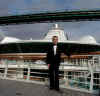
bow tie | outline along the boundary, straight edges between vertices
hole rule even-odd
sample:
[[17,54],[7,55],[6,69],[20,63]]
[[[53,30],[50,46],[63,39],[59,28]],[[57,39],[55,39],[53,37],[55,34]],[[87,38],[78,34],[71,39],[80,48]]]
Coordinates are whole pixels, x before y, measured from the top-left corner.
[[57,44],[53,44],[53,46],[57,46]]

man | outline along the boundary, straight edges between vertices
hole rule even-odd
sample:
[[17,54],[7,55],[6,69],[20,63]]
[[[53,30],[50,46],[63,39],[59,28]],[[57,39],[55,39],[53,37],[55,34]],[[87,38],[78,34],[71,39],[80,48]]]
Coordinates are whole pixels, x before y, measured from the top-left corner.
[[66,50],[62,50],[61,46],[58,45],[58,37],[57,36],[53,36],[52,39],[52,44],[53,45],[49,46],[47,53],[47,59],[46,59],[48,66],[49,70],[50,84],[50,89],[54,89],[58,91],[59,91],[59,67],[61,59],[61,53],[63,52],[68,55],[65,51]]

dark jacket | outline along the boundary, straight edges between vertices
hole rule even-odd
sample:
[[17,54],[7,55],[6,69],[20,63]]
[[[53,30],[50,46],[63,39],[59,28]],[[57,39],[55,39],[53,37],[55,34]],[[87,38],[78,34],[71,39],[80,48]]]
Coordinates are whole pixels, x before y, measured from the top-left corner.
[[53,47],[54,45],[52,43],[52,45],[48,47],[47,52],[47,54],[46,63],[51,65],[55,63],[56,64],[59,66],[61,61],[61,53],[66,53],[64,54],[68,55],[66,51],[62,48],[60,48],[62,47],[57,44],[57,48],[56,55],[54,55],[54,51]]

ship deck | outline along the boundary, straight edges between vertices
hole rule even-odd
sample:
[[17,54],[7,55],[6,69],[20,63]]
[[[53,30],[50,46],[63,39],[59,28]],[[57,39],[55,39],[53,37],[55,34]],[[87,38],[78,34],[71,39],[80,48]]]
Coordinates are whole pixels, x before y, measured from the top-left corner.
[[11,80],[0,79],[0,96],[96,96],[98,95],[94,95],[90,93],[77,91],[71,89],[61,88],[61,92],[58,92],[54,90],[50,90],[48,86],[43,84],[32,83],[19,81]]

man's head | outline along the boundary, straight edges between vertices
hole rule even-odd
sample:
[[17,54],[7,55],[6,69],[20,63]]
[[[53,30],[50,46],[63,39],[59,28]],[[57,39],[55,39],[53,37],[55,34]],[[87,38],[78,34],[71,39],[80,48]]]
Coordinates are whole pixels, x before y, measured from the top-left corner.
[[55,46],[58,42],[58,36],[53,36],[52,39],[53,44],[55,44]]

